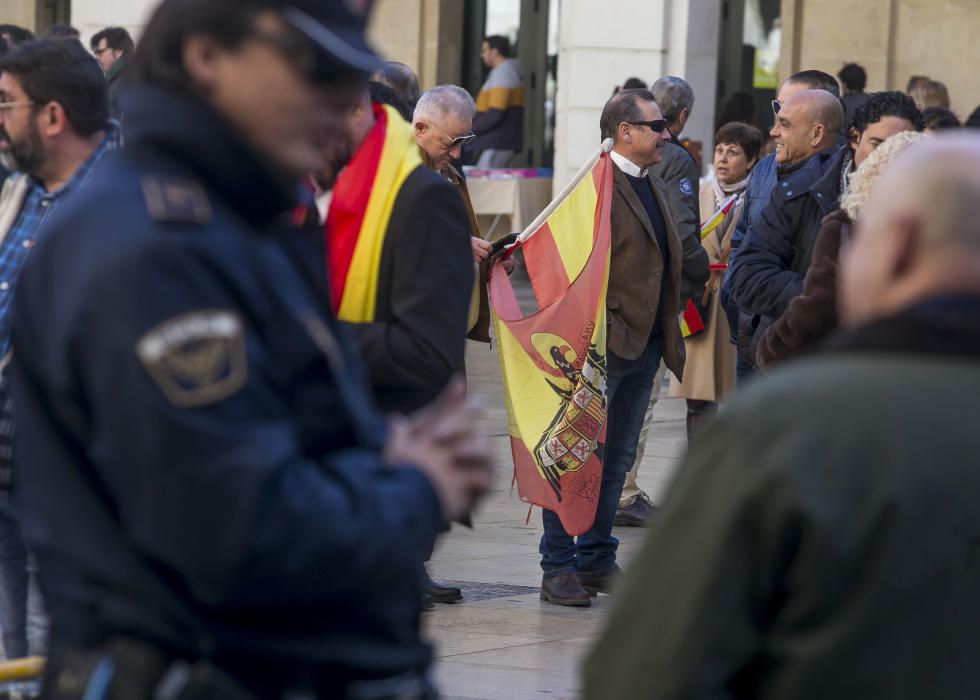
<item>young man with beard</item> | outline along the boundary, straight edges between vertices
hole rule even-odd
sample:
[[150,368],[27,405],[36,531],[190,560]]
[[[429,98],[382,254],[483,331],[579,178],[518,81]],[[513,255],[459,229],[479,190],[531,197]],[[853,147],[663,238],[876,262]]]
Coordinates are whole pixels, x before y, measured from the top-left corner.
[[7,658],[18,658],[40,650],[35,639],[32,647],[27,636],[29,585],[26,550],[18,522],[8,502],[11,482],[11,460],[14,425],[7,371],[11,357],[11,304],[17,278],[34,244],[45,235],[45,223],[59,209],[68,195],[84,187],[105,153],[117,146],[117,133],[109,126],[106,86],[98,66],[77,42],[43,40],[24,44],[0,60],[0,148],[9,156],[17,170],[6,182],[0,195],[0,380],[0,543],[0,598],[2,608],[4,646]]

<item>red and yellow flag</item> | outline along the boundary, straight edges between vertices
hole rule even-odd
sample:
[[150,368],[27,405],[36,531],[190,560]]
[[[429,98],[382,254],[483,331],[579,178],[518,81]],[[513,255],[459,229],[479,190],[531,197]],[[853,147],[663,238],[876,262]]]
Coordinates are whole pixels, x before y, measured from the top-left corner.
[[392,107],[373,104],[375,125],[336,180],[326,221],[326,243],[328,278],[332,306],[339,319],[356,323],[374,321],[380,261],[392,209],[404,181],[422,162],[411,127]]
[[700,233],[701,241],[705,238],[719,226],[725,219],[738,198],[737,195],[732,195],[722,203],[718,210],[708,219],[701,224]]
[[610,259],[610,211],[613,183],[609,156],[603,153],[592,170],[521,247],[539,310],[524,317],[507,274],[498,263],[492,268],[489,287],[500,365],[506,398],[515,475],[521,500],[555,511],[569,535],[584,534],[593,525],[599,492],[606,430],[606,296]]

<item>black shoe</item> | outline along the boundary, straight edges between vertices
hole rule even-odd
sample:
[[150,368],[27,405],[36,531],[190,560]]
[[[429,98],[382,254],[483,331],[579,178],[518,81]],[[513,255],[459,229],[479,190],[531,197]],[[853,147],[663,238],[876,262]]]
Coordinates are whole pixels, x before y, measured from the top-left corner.
[[620,569],[617,567],[611,571],[601,575],[580,572],[577,574],[582,586],[590,595],[595,596],[600,592],[605,593],[609,593],[614,582],[621,573]]
[[641,491],[634,498],[632,502],[628,506],[618,508],[614,520],[614,526],[637,527],[645,526],[656,510],[656,506],[651,502],[646,494]]
[[589,593],[582,585],[574,572],[567,572],[550,577],[543,578],[541,586],[540,599],[560,606],[581,607],[591,607],[591,597]]
[[437,583],[431,579],[426,571],[424,575],[424,586],[426,595],[435,603],[456,603],[461,601],[463,597],[461,589],[458,587],[442,585]]
[[422,602],[422,611],[425,612],[433,610],[435,606],[432,597],[427,594],[424,594]]

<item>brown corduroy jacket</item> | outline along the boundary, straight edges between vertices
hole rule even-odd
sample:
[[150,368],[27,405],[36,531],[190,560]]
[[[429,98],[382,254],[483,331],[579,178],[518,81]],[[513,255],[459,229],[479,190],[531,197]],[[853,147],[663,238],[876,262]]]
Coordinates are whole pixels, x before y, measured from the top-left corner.
[[667,367],[679,378],[683,373],[685,352],[679,324],[681,279],[683,253],[680,240],[673,222],[663,181],[651,175],[648,180],[666,225],[668,252],[666,264],[647,214],[639,198],[623,172],[614,165],[613,174],[614,187],[611,214],[612,251],[607,300],[609,330],[607,341],[610,351],[625,359],[637,359],[647,345],[659,310],[663,313],[662,326],[662,354]]

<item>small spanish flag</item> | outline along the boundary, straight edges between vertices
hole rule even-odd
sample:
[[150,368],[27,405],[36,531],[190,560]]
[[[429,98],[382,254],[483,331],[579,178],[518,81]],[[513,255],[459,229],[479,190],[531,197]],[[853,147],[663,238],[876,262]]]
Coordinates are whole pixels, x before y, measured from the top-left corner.
[[681,316],[680,325],[682,337],[687,338],[702,332],[706,328],[702,316],[702,315],[692,300],[688,300],[686,307]]
[[737,195],[731,195],[709,219],[702,223],[700,231],[700,237],[702,241],[705,238],[712,232],[722,223],[737,200]]
[[[705,310],[700,308],[693,300],[689,300],[681,316],[680,323],[682,337],[686,338],[696,335],[705,329],[704,316]],[[732,195],[724,202],[714,214],[701,225],[700,235],[701,241],[719,227],[724,221],[737,200],[737,195]]]

